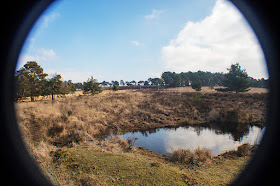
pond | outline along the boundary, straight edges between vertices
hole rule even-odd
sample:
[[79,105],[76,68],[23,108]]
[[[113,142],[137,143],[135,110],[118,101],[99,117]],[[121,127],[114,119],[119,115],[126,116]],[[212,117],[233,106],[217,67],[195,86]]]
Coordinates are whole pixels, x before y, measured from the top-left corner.
[[134,146],[140,146],[145,148],[156,152],[162,154],[171,154],[173,150],[180,148],[192,149],[192,150],[198,147],[207,149],[211,151],[214,156],[225,152],[231,150],[236,150],[239,145],[246,143],[252,144],[261,142],[260,141],[263,133],[265,129],[262,129],[256,126],[247,127],[247,130],[237,137],[236,138],[236,133],[226,132],[208,127],[195,127],[187,126],[189,127],[167,128],[162,128],[151,131],[147,131],[129,132],[119,136],[125,139],[134,139]]

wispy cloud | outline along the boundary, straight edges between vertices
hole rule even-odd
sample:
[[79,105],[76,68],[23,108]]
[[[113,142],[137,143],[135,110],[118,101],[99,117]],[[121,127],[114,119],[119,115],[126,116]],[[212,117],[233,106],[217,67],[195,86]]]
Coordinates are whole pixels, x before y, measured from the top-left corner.
[[152,72],[150,76],[154,78],[160,78],[162,74],[162,72]]
[[138,47],[139,46],[144,45],[138,41],[134,40],[130,42],[132,43],[131,44]]
[[40,48],[36,50],[34,54],[24,54],[20,55],[20,56],[17,63],[17,69],[21,68],[21,67],[29,61],[36,61],[40,63],[43,62],[45,62],[53,60],[56,56],[56,54],[53,49],[50,49]]
[[37,50],[38,55],[39,59],[39,60],[44,61],[46,61],[55,57],[56,55],[56,54],[53,49],[49,49],[41,48]]
[[63,72],[57,72],[57,73],[62,75],[63,79],[63,80],[67,81],[68,80],[72,80],[74,83],[87,81],[91,76],[99,81],[102,81],[100,80],[104,77],[102,75],[93,73],[91,72],[82,72],[76,71],[72,69],[67,69],[63,70]]
[[51,13],[52,14],[42,16],[41,20],[42,24],[42,26],[46,28],[46,26],[47,28],[49,24],[57,19],[60,15],[58,12],[55,12]]
[[164,11],[160,10],[153,9],[151,14],[143,16],[146,18],[144,19],[151,20],[156,19],[160,17],[160,16],[163,12]]

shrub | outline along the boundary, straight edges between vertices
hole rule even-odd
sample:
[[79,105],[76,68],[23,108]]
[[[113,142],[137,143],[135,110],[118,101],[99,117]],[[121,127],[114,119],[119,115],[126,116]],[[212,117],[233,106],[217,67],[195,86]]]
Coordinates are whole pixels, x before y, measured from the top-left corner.
[[218,121],[220,116],[220,113],[216,110],[213,108],[209,113],[207,118],[212,122],[214,121]]
[[196,105],[198,105],[203,102],[203,99],[199,93],[197,94],[193,97],[193,103]]
[[49,128],[47,132],[48,136],[52,137],[57,136],[62,132],[63,132],[64,128],[64,126],[60,124],[54,124],[53,126]]
[[226,114],[226,117],[224,118],[224,122],[229,123],[238,123],[239,121],[239,110],[230,110],[232,111],[228,111]]
[[96,79],[95,79],[91,76],[92,77],[88,79],[86,83],[85,81],[83,84],[83,93],[85,94],[89,92],[92,94],[97,94],[101,92],[102,92],[102,90],[100,86],[99,88],[99,84]]
[[214,90],[217,90],[215,91],[222,92],[229,92],[229,89],[225,88],[218,88]]
[[75,143],[77,144],[82,143],[85,139],[85,137],[78,131],[73,129],[67,132],[69,133],[56,138],[55,137],[52,143],[54,145],[58,147],[64,147],[64,146],[68,147],[72,147]]
[[120,90],[119,89],[119,86],[115,84],[113,86],[113,90],[116,91]]
[[197,91],[201,91],[202,83],[201,81],[197,80],[198,81],[193,81],[191,85],[193,89],[195,89]]

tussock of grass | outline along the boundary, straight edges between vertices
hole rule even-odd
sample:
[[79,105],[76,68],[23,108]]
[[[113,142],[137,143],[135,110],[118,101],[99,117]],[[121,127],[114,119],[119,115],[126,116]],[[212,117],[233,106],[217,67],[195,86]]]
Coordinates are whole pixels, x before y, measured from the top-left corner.
[[198,164],[202,162],[204,162],[208,160],[212,159],[213,156],[212,155],[210,151],[205,149],[197,148],[193,151],[192,151],[188,149],[178,149],[173,151],[171,156],[170,157],[171,161],[176,162],[178,162],[188,164]]
[[118,153],[127,152],[132,150],[133,148],[132,143],[128,140],[119,137],[113,136],[112,137],[107,140],[106,140],[99,142],[99,144],[101,147],[103,151]]

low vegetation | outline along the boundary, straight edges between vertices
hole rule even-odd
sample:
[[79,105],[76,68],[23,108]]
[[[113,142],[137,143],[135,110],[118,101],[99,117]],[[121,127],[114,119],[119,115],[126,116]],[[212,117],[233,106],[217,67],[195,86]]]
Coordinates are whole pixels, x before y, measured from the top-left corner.
[[[221,130],[226,130],[229,126],[241,129],[248,125],[263,125],[265,121],[266,103],[265,105],[266,94],[241,94],[239,95],[227,93],[202,94],[192,93],[170,93],[164,92],[124,90],[115,92],[111,91],[105,91],[96,95],[84,95],[62,98],[54,102],[48,101],[17,103],[19,120],[26,128],[35,141],[45,140],[57,146],[71,146],[72,142],[77,143],[88,141],[97,136],[107,134],[111,131],[112,133],[151,129],[153,128],[200,124],[212,124]],[[31,129],[35,126],[36,130]]]
[[205,149],[198,148],[193,151],[192,151],[188,149],[178,149],[174,150],[170,158],[171,160],[171,161],[184,163],[189,164],[198,164],[202,162],[204,162],[211,159],[213,157],[210,151]]
[[[190,92],[185,89],[166,89],[158,91],[140,90],[103,91],[98,94],[79,95],[79,94],[56,98],[54,102],[46,98],[32,102],[19,102],[15,103],[18,115],[19,124],[25,141],[29,150],[44,172],[54,184],[65,185],[118,185],[122,184],[135,185],[169,185],[202,184],[213,185],[228,184],[239,172],[246,163],[254,149],[251,145],[240,146],[237,151],[233,151],[214,157],[209,151],[199,148],[193,151],[185,149],[175,149],[171,156],[158,154],[140,147],[133,147],[133,139],[123,139],[112,136],[105,140],[99,137],[113,133],[140,130],[162,127],[186,125],[199,125],[211,123],[221,130],[227,130],[228,126],[234,127],[236,132],[251,124],[263,125],[265,120],[266,104],[266,93],[240,93],[242,94],[206,92],[203,86],[201,93]],[[238,139],[238,134],[233,135]]]
[[152,153],[144,155],[137,152],[137,149],[132,152],[119,153],[101,152],[95,150],[91,148],[64,148],[51,152],[52,164],[49,168],[54,176],[52,176],[53,182],[57,184],[86,185],[189,185],[198,184],[215,185],[228,184],[240,171],[246,163],[249,157],[245,157],[226,159],[222,157],[214,158],[209,162],[198,165],[185,165],[173,163],[168,161],[163,158],[153,157]]

